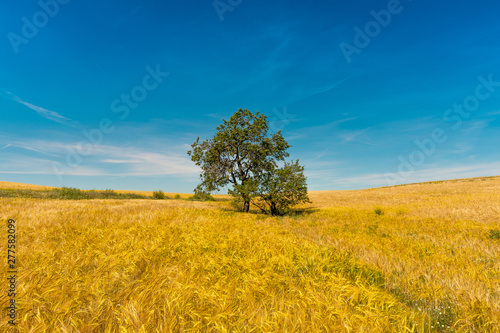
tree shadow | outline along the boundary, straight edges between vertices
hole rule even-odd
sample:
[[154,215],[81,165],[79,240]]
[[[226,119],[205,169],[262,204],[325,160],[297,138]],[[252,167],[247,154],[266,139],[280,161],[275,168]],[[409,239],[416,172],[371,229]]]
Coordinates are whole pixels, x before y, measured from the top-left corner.
[[[307,216],[313,213],[320,211],[320,209],[315,207],[309,207],[307,208],[296,208],[292,209],[287,213],[283,215],[275,216],[276,217],[298,217]],[[221,207],[220,209],[223,211],[232,212],[236,212],[244,214],[242,210],[241,209],[237,207],[232,206],[230,207]],[[246,214],[249,214],[263,216],[273,217],[272,215],[264,213],[261,210],[257,209],[250,209],[250,211]]]
[[285,215],[283,216],[306,216],[316,212],[319,212],[320,210],[319,208],[313,207],[309,207],[305,208],[299,208],[291,209],[291,211]]

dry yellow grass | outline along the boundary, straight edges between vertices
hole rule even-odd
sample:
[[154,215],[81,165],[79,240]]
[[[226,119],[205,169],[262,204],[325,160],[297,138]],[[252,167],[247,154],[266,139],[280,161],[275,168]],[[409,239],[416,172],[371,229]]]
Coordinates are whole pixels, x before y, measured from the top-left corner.
[[[413,332],[498,332],[500,321],[500,240],[487,237],[491,229],[500,229],[500,177],[492,179],[425,184],[357,191],[311,192],[311,209],[302,215],[279,218],[231,211],[226,202],[191,202],[179,200],[98,200],[74,201],[0,198],[0,220],[16,219],[18,227],[18,302],[18,332]],[[0,283],[0,304],[7,304],[6,283]],[[4,314],[0,322],[0,331],[8,331],[7,319]],[[1,249],[6,253],[4,240]]]
[[[137,194],[145,196],[153,196],[153,191],[135,191],[121,190],[117,190],[114,192],[120,193],[124,193]],[[164,192],[164,194],[168,197],[173,198],[177,195],[179,195],[179,198],[184,199],[186,199],[194,195],[192,194],[181,193],[169,192]]]
[[0,189],[26,189],[37,190],[52,189],[53,187],[48,186],[36,185],[20,183],[16,183],[10,182],[0,181]]

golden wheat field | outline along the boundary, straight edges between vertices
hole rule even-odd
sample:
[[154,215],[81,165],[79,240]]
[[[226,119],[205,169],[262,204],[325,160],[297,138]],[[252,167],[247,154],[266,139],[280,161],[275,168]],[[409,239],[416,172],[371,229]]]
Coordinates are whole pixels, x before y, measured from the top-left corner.
[[[236,212],[228,201],[206,202],[191,202],[184,200],[59,200],[0,198],[0,219],[4,228],[1,246],[3,253],[7,252],[7,219],[15,219],[17,228],[17,324],[13,329],[8,323],[4,304],[8,304],[6,272],[0,286],[0,301],[3,305],[0,332],[33,332],[500,332],[500,237],[494,232],[500,230],[500,176],[354,191],[310,192],[311,203],[303,213],[285,217],[269,217],[256,212],[249,214]],[[1,183],[2,188],[21,186]]]

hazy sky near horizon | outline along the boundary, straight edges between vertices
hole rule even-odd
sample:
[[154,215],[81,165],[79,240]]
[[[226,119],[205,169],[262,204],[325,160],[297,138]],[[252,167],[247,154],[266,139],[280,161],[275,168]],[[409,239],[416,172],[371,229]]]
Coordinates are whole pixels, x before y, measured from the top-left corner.
[[500,25],[498,21],[500,2],[491,0],[467,1],[396,0],[384,1],[341,0],[337,1],[256,1],[242,0],[176,1],[140,0],[79,1],[57,0],[25,1],[4,0],[0,6],[0,125],[0,180],[92,189],[164,190],[170,192],[191,192],[198,182],[199,170],[185,153],[198,136],[202,139],[211,138],[217,126],[241,107],[268,115],[273,133],[279,129],[291,145],[290,156],[305,165],[310,190],[356,189],[431,180],[494,175],[500,175]]

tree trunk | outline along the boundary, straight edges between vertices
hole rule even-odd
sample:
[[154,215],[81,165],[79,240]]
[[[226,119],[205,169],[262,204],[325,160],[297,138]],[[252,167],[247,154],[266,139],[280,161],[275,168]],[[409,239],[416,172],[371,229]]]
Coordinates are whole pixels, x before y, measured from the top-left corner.
[[278,215],[277,214],[277,208],[275,203],[274,202],[270,204],[271,215],[274,216]]
[[245,201],[244,203],[243,212],[247,213],[248,212],[249,212],[250,205],[250,201]]

